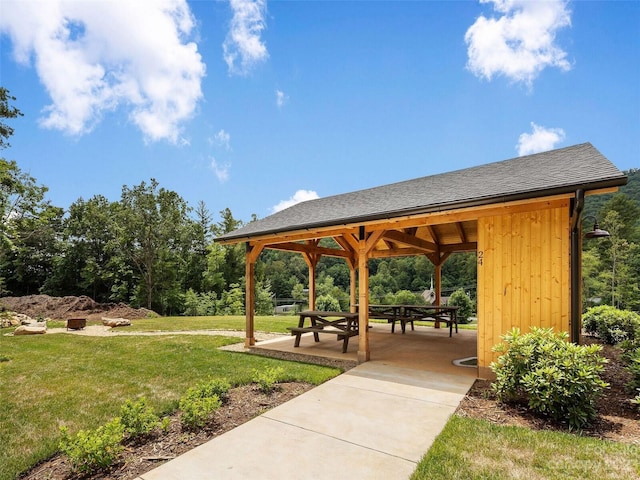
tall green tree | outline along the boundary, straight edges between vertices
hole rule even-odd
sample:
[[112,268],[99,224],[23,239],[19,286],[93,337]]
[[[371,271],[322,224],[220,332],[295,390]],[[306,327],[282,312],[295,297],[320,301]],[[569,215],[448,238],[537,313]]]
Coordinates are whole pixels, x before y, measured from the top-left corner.
[[181,298],[183,292],[180,278],[186,264],[183,254],[191,248],[183,242],[190,242],[190,236],[185,233],[191,226],[186,202],[177,193],[161,188],[154,178],[148,184],[144,182],[132,188],[123,187],[117,218],[117,241],[119,254],[130,262],[134,267],[139,279],[134,295],[136,301],[150,309],[156,309],[162,313],[182,311]]
[[53,274],[44,285],[43,292],[58,295],[85,294],[100,302],[112,301],[112,287],[121,273],[115,258],[117,241],[115,220],[118,210],[117,202],[111,202],[101,195],[97,195],[88,200],[78,199],[69,207],[68,214],[64,221],[63,236],[63,251],[56,261]]
[[[62,214],[62,210],[51,205],[45,198],[47,187],[37,184],[35,179],[22,171],[16,162],[0,158],[0,293],[11,293],[17,295],[29,293],[38,293],[41,286],[52,271],[53,263],[58,251]],[[23,114],[8,103],[15,100],[4,87],[0,87],[0,150],[9,147],[8,140],[15,130],[3,120],[15,118]]]
[[[205,283],[206,287],[220,294],[224,291],[230,289],[232,285],[238,285],[242,283],[245,273],[245,254],[244,245],[240,244],[225,246],[214,242],[209,248],[207,259],[207,270],[204,275]],[[230,209],[226,208],[220,212],[220,221],[212,226],[212,233],[217,237],[230,232],[242,226],[242,222],[234,218]]]

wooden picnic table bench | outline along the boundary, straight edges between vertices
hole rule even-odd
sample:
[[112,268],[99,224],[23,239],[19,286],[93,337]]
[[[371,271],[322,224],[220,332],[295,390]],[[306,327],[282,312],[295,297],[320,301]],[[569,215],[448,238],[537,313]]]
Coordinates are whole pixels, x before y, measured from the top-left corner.
[[[343,340],[342,353],[346,353],[348,345],[349,338],[358,335],[358,314],[349,312],[319,311],[308,311],[300,311],[298,327],[288,327],[292,336],[296,336],[294,347],[299,347],[301,335],[305,333],[313,333],[315,342],[319,342],[319,333],[325,333],[337,335],[337,340]],[[307,317],[309,320],[309,325],[305,326]]]
[[459,307],[455,306],[433,305],[373,305],[369,304],[369,318],[387,320],[387,322],[392,324],[391,331],[393,334],[395,330],[395,323],[400,322],[403,335],[406,330],[406,324],[410,324],[412,330],[415,330],[414,321],[425,320],[431,320],[444,323],[450,328],[450,336],[452,336],[453,326],[458,334],[458,327],[456,313]]

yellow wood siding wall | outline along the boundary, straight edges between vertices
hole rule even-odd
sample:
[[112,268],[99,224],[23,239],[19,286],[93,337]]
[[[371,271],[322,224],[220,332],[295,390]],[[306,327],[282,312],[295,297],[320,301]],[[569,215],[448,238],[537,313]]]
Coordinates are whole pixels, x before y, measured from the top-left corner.
[[567,201],[551,204],[546,208],[528,212],[510,213],[485,217],[478,220],[478,363],[480,372],[488,373],[486,369],[496,357],[490,349],[500,341],[500,336],[514,327],[519,327],[523,333],[530,331],[530,326],[549,327],[564,331],[569,331],[570,307],[570,261],[569,208]]

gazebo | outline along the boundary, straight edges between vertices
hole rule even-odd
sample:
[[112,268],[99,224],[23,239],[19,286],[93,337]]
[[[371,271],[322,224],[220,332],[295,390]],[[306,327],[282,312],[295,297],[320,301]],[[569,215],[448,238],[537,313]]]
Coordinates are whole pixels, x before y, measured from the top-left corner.
[[[493,356],[491,349],[503,333],[516,326],[527,332],[532,325],[570,332],[571,341],[579,342],[581,324],[581,218],[585,196],[613,192],[626,183],[626,177],[589,142],[560,149],[300,203],[219,237],[217,241],[225,244],[246,243],[246,346],[254,345],[255,264],[263,249],[275,249],[301,253],[309,268],[309,305],[312,310],[315,304],[315,272],[319,259],[325,255],[343,258],[350,269],[350,296],[352,312],[359,304],[358,362],[370,360],[368,325],[368,263],[370,259],[395,256],[424,255],[435,265],[436,304],[440,301],[442,264],[454,252],[477,252],[478,331],[477,352],[479,377],[488,377]],[[328,248],[319,244],[322,238],[332,238],[337,248]]]

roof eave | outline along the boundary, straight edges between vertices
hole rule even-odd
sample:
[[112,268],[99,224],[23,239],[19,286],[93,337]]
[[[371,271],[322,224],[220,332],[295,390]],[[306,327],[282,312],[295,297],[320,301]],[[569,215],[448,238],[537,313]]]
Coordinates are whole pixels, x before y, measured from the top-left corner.
[[305,224],[291,225],[285,228],[276,228],[269,230],[265,230],[251,234],[232,235],[232,233],[219,237],[213,240],[223,244],[232,244],[251,240],[257,237],[268,236],[296,231],[331,227],[341,225],[350,225],[405,216],[418,215],[467,208],[531,199],[548,197],[556,195],[573,193],[580,189],[586,192],[593,190],[598,190],[627,185],[627,176],[622,176],[591,183],[568,185],[542,190],[525,191],[506,195],[490,196],[468,200],[426,206],[408,209],[382,212],[375,214]]

